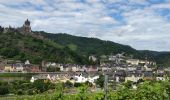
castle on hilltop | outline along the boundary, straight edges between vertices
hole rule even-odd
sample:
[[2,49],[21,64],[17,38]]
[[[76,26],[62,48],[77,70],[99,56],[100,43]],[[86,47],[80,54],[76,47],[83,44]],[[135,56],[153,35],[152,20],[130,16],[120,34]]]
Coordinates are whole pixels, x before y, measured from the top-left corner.
[[13,28],[10,26],[6,28],[5,27],[3,32],[5,33],[8,32],[19,32],[25,35],[28,34],[32,33],[31,26],[30,27],[31,22],[27,19],[22,27],[17,28]]
[[23,27],[22,27],[24,32],[27,33],[31,32],[31,30],[30,21],[27,19],[24,24]]
[[9,32],[16,33],[14,32],[18,33],[28,36],[26,35],[30,35],[36,38],[40,39],[44,39],[44,38],[41,34],[40,32],[33,32],[31,29],[31,22],[27,19],[24,23],[22,27],[14,28],[9,25],[9,27],[4,28],[0,26],[0,32],[7,33]]
[[27,19],[22,27],[18,28],[17,30],[22,33],[27,34],[27,33],[31,33],[31,28],[30,24],[31,22]]

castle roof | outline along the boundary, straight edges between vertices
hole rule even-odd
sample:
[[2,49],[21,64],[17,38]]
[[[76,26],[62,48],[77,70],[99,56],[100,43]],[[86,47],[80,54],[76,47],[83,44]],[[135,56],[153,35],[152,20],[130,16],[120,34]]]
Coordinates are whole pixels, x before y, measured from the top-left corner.
[[30,21],[28,19],[25,21],[25,25],[30,25]]

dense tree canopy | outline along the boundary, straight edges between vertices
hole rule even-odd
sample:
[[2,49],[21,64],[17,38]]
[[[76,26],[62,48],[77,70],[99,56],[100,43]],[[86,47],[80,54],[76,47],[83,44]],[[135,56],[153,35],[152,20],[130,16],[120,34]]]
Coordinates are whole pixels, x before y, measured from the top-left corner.
[[41,39],[34,37],[36,36],[29,35],[25,35],[21,34],[18,32],[10,32],[4,33],[0,32],[0,55],[6,57],[4,58],[9,58],[11,59],[24,61],[28,59],[29,60],[33,63],[36,64],[40,64],[42,60],[48,60],[57,62],[62,63],[71,63],[84,64],[88,64],[88,59],[82,56],[71,50],[67,47],[58,45],[58,44],[53,42],[53,41],[46,39]]

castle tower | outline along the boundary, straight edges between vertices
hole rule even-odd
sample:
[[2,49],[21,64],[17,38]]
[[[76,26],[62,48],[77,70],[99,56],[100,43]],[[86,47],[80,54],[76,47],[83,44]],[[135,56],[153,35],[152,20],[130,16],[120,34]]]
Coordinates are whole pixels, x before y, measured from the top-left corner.
[[31,30],[30,21],[27,19],[24,24],[23,27],[24,32],[27,33],[31,32]]

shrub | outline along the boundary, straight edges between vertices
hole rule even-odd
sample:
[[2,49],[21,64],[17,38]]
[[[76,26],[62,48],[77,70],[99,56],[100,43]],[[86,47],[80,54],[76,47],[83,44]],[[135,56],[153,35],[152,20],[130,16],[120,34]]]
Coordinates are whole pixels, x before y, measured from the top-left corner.
[[17,95],[23,95],[24,94],[22,90],[21,89],[17,91]]
[[38,93],[39,92],[35,89],[29,89],[27,92],[28,95],[33,95]]
[[9,93],[9,88],[6,86],[0,86],[0,95],[10,94]]
[[74,87],[78,87],[83,86],[83,83],[74,83]]
[[73,83],[69,82],[71,81],[67,81],[64,83],[65,87],[73,87]]
[[33,84],[33,88],[34,87],[42,93],[43,92],[47,91],[49,88],[50,90],[50,88],[52,84],[49,80],[45,80],[41,79],[40,80],[36,80]]

